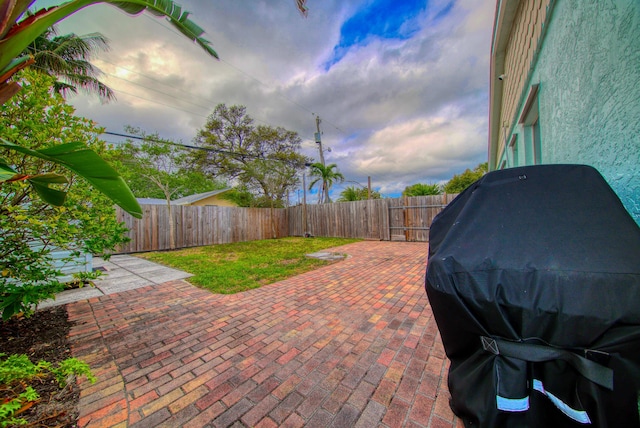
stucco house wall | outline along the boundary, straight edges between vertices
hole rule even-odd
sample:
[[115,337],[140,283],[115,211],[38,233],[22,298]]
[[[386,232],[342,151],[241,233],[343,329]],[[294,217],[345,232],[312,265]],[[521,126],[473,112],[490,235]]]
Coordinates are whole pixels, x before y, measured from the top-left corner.
[[[519,2],[506,43],[504,34],[497,34],[507,27],[495,26],[492,59],[492,78],[489,154],[489,169],[541,163],[572,163],[593,165],[601,173],[616,192],[631,215],[640,223],[640,0],[553,0],[546,2],[528,0]],[[535,110],[535,127],[527,122],[528,110]],[[533,133],[537,133],[539,152],[535,153]],[[495,41],[501,39],[504,61],[500,63],[500,44]],[[498,9],[507,7],[505,1],[499,1]],[[545,2],[544,13],[536,7]],[[496,79],[498,74],[504,74],[503,82]],[[532,56],[527,46],[534,46]]]

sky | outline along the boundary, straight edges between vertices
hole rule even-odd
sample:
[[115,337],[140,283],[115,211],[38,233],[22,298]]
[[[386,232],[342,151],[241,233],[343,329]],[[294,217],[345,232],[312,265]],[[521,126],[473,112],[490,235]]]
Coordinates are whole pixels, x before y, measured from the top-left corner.
[[[78,95],[68,98],[78,115],[92,119],[108,131],[122,134],[128,125],[189,145],[217,104],[244,105],[256,124],[279,126],[298,132],[303,141],[302,153],[319,161],[318,146],[315,142],[316,116],[320,117],[325,163],[335,163],[347,181],[333,187],[334,200],[344,186],[366,186],[369,176],[373,187],[387,197],[398,197],[406,186],[417,183],[440,183],[487,160],[490,42],[496,0],[307,0],[308,15],[304,18],[292,0],[177,0],[182,7],[192,13],[190,18],[205,30],[205,37],[221,57],[216,61],[161,18],[145,13],[133,17],[110,5],[98,4],[81,10],[58,24],[60,34],[100,32],[110,40],[110,51],[98,53],[92,62],[103,71],[102,81],[116,91],[117,101],[104,104],[95,96]],[[36,8],[58,3],[52,0],[38,0]],[[105,141],[116,142],[123,139],[104,134]],[[291,203],[297,203],[299,195],[291,194]]]

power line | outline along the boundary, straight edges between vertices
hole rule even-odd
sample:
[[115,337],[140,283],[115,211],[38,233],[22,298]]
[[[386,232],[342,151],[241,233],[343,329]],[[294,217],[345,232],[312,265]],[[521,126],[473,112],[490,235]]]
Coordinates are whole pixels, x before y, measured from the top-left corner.
[[146,136],[144,137],[134,135],[119,133],[108,131],[104,131],[103,134],[151,142],[174,146],[186,149],[199,150],[215,153],[238,157],[243,159],[246,158],[284,163],[287,164],[292,162],[280,159],[269,159],[262,156],[246,153],[240,153],[224,150],[178,143]]
[[127,95],[131,96],[147,101],[157,104],[158,104],[177,110],[190,114],[201,117],[206,118],[207,116],[180,108],[175,106],[164,103],[154,100],[137,95],[126,92],[119,89],[113,89],[114,91]]
[[230,155],[234,156],[249,157],[259,159],[265,159],[256,155],[248,154],[244,154],[228,151],[217,149],[210,148],[177,143],[165,140],[158,139],[151,137],[143,137],[134,135],[118,133],[109,131],[105,131],[101,134],[103,134],[146,141],[157,143],[189,149],[206,151],[210,152]]

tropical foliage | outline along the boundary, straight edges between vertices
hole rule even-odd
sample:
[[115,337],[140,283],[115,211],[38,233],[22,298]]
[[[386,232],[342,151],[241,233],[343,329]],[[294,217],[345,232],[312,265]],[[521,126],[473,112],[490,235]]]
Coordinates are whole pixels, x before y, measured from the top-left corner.
[[115,93],[97,78],[102,72],[89,61],[97,51],[105,51],[109,48],[107,39],[99,33],[95,33],[79,36],[75,34],[58,35],[55,27],[50,27],[27,46],[23,54],[32,56],[35,62],[32,67],[58,78],[54,84],[53,89],[64,96],[70,93],[77,93],[79,89],[87,93],[95,93],[104,101],[115,100]]
[[[0,83],[0,92],[4,95],[16,92],[19,88],[15,82],[7,83],[8,79],[20,69],[34,61],[29,55],[21,55],[29,44],[55,24],[81,9],[88,6],[99,3],[107,3],[118,7],[127,13],[134,15],[147,11],[157,16],[165,16],[172,25],[188,38],[196,42],[208,53],[217,58],[217,54],[210,45],[209,41],[201,37],[204,32],[199,26],[189,19],[189,12],[183,11],[181,7],[169,0],[72,0],[59,5],[39,10],[32,14],[25,15],[30,5],[34,3],[34,0],[4,0],[0,12]],[[3,103],[6,98],[0,98]]]
[[[22,54],[31,43],[53,25],[81,9],[92,4],[103,3],[112,4],[131,14],[138,14],[146,10],[157,16],[164,16],[184,35],[197,43],[208,53],[217,58],[217,54],[210,45],[209,41],[201,37],[204,31],[188,18],[189,12],[183,12],[181,7],[169,0],[73,0],[24,16],[27,10],[34,0],[4,0],[0,9],[0,104],[4,104],[20,90],[20,84],[11,78],[20,70],[34,62],[33,56]],[[33,151],[13,145],[10,139],[1,141],[3,149],[11,149],[36,158],[43,159],[62,165],[90,181],[96,189],[107,195],[116,203],[136,217],[141,217],[140,208],[128,187],[115,171],[90,149],[83,148],[76,142],[71,142],[59,147],[51,147],[44,150]],[[46,202],[61,204],[64,198],[59,194],[49,190],[51,184],[59,183],[65,179],[62,175],[52,176],[37,173],[35,179],[18,173],[15,169],[5,162],[0,161],[0,183],[7,181],[22,181],[31,184],[40,196],[45,198]]]
[[442,186],[435,184],[418,183],[406,187],[402,193],[402,196],[409,197],[416,196],[420,196],[437,195],[442,194]]
[[194,168],[203,171],[211,177],[223,177],[229,180],[235,180],[244,189],[253,195],[252,199],[262,206],[283,206],[286,202],[289,193],[299,182],[299,172],[302,171],[309,159],[299,153],[301,140],[297,133],[282,128],[260,125],[255,127],[253,119],[246,113],[246,107],[236,105],[229,107],[220,103],[209,117],[206,124],[198,133],[194,141],[197,146],[203,149],[191,152],[191,161]]
[[180,143],[160,138],[157,134],[148,134],[139,128],[127,127],[125,132],[140,138],[140,141],[128,140],[123,144],[113,147],[113,156],[118,159],[121,164],[120,171],[137,198],[160,198],[168,201],[185,196],[226,188],[226,183],[209,178],[199,170],[189,168],[188,163],[190,150]]
[[[95,192],[92,181],[74,173],[68,174],[67,169],[85,171],[83,165],[65,168],[48,156],[32,157],[31,153],[50,154],[62,147],[73,145],[80,161],[85,151],[92,153],[98,158],[108,155],[104,143],[97,138],[101,131],[88,120],[74,116],[74,111],[59,94],[49,91],[54,79],[44,74],[23,70],[22,83],[26,88],[0,108],[0,134],[18,144],[11,149],[0,147],[0,156],[6,164],[20,171],[19,176],[32,180],[44,176],[47,180],[32,186],[25,180],[10,179],[0,185],[0,228],[3,232],[0,238],[0,308],[5,319],[15,312],[29,313],[39,301],[53,296],[62,286],[58,280],[61,271],[53,266],[51,251],[67,249],[72,257],[82,252],[97,254],[107,253],[126,240],[124,226],[116,221],[113,204],[103,193]],[[46,203],[37,195],[44,188],[48,190],[43,194],[60,195],[60,200],[55,204]],[[89,175],[100,171],[91,171]]]
[[460,193],[488,172],[488,163],[486,162],[480,164],[472,170],[468,169],[462,173],[456,175],[444,185],[443,189],[445,193],[451,194]]
[[363,187],[347,186],[340,194],[338,202],[345,202],[365,200],[372,199],[381,199],[382,197],[378,191],[372,190],[369,196],[369,189]]
[[61,390],[66,387],[70,380],[83,376],[91,383],[95,383],[96,379],[90,370],[88,364],[74,358],[68,358],[55,365],[47,361],[42,360],[34,364],[26,354],[11,355],[5,358],[5,354],[0,354],[0,388],[2,399],[0,403],[0,427],[14,427],[28,424],[28,421],[19,415],[30,408],[41,399],[37,392],[32,385],[50,380],[57,383]]
[[[86,6],[99,3],[110,3],[131,14],[137,14],[146,10],[158,16],[164,16],[184,35],[197,43],[210,55],[218,57],[208,41],[201,37],[204,31],[188,18],[190,12],[183,12],[181,7],[169,0],[73,0],[24,16],[27,10],[34,0],[5,0],[0,9],[0,104],[4,104],[20,90],[20,84],[14,80],[10,80],[17,72],[34,62],[33,56],[22,54],[31,43],[53,25]],[[141,217],[140,208],[128,187],[116,172],[90,149],[83,148],[76,142],[71,142],[59,147],[50,147],[44,150],[33,151],[15,146],[10,139],[1,141],[3,149],[11,149],[36,158],[43,159],[62,165],[90,181],[96,189],[107,195],[116,203],[136,217]],[[36,179],[18,173],[15,169],[5,162],[0,161],[0,183],[10,180],[28,182],[46,202],[61,204],[64,199],[62,195],[50,190],[50,185],[65,180],[64,176],[59,174],[55,176],[36,173]]]
[[319,196],[318,203],[330,203],[329,191],[334,183],[344,181],[344,175],[337,170],[337,164],[334,163],[326,166],[321,163],[313,163],[310,167],[310,172],[312,179],[309,186],[310,191],[318,182],[319,188],[318,192]]

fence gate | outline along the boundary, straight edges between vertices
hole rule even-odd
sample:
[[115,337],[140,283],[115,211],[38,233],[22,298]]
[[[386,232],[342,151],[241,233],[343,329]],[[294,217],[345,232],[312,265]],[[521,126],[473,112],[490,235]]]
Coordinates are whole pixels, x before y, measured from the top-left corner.
[[429,229],[434,217],[447,205],[445,204],[435,204],[423,197],[414,197],[397,199],[393,203],[389,205],[389,222],[390,236],[392,241],[411,241],[428,242]]

